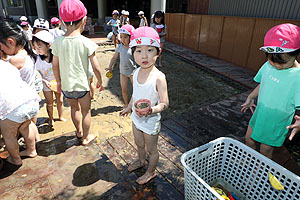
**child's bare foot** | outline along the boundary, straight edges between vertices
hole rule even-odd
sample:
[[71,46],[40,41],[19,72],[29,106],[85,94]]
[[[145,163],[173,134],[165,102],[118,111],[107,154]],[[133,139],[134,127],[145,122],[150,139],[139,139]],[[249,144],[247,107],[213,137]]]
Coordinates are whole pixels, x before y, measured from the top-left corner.
[[82,140],[82,145],[85,146],[89,145],[95,138],[96,137],[92,135],[88,135],[85,139]]
[[49,125],[52,126],[54,125],[54,120],[50,120],[49,118]]
[[7,162],[14,165],[22,165],[22,160],[20,159],[21,160],[16,160],[12,158],[9,156],[8,158],[7,156],[6,162]]
[[33,158],[37,156],[37,152],[35,151],[28,151],[27,149],[25,150],[20,152],[20,156],[22,157],[26,157]]
[[131,172],[143,167],[147,164],[145,163],[140,162],[140,160],[136,160],[132,162],[131,162],[128,168],[128,171]]
[[83,135],[81,131],[75,131],[75,132],[77,139],[82,139]]
[[57,120],[65,122],[68,120],[66,119],[62,117],[61,117]]
[[144,184],[145,184],[151,180],[152,179],[156,177],[156,172],[150,173],[146,172],[145,174],[137,179],[136,182],[141,185]]

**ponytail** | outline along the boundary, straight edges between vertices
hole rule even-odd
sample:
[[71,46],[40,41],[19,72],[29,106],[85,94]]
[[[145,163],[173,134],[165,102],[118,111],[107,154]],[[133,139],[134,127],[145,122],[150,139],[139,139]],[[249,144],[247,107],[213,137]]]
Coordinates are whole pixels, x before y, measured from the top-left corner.
[[16,43],[16,46],[22,46],[26,51],[29,56],[31,56],[35,62],[37,57],[36,55],[33,51],[29,40],[23,29],[18,25],[14,22],[8,21],[2,19],[1,21],[0,19],[0,42],[4,44],[6,44],[6,42],[8,38],[12,38],[15,39]]

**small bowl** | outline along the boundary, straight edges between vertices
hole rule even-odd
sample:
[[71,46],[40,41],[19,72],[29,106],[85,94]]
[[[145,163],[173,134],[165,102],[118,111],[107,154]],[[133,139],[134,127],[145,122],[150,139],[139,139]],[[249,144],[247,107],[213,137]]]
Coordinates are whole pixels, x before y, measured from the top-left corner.
[[134,105],[135,107],[135,111],[141,115],[144,115],[148,113],[151,108],[151,101],[147,99],[141,99],[137,101],[136,101]]
[[106,75],[107,78],[112,78],[112,72],[107,72]]
[[50,90],[54,91],[52,92],[57,92],[57,84],[56,80],[53,80],[49,82],[50,84]]

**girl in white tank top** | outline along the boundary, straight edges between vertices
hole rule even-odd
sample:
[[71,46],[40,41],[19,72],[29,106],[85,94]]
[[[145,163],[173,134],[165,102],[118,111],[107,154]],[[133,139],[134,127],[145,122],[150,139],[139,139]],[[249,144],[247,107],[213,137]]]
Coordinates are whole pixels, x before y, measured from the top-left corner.
[[[167,85],[165,75],[154,66],[156,60],[160,52],[160,43],[159,36],[153,28],[149,27],[140,27],[134,31],[131,39],[130,46],[132,49],[134,58],[136,62],[140,67],[134,72],[133,79],[133,92],[131,100],[127,107],[121,111],[120,115],[125,116],[132,111],[131,117],[133,124],[133,132],[138,151],[138,158],[129,165],[128,171],[133,171],[144,166],[146,163],[146,153],[149,152],[149,165],[146,173],[135,181],[139,184],[145,184],[156,176],[155,169],[158,162],[159,156],[157,148],[158,134],[160,131],[160,113],[168,107],[169,103],[167,89]],[[149,107],[142,110],[138,109],[135,104],[140,101],[144,101],[145,106],[148,102]]]

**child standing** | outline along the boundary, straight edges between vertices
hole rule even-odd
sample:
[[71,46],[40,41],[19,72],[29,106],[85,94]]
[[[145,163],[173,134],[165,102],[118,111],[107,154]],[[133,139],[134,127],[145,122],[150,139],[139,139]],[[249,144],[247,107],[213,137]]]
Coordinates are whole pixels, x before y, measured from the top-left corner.
[[[82,2],[78,0],[65,0],[60,4],[59,13],[63,24],[68,29],[65,35],[56,39],[51,47],[53,55],[53,69],[57,84],[57,91],[62,92],[69,102],[71,109],[71,117],[76,129],[76,136],[82,139],[82,145],[88,145],[95,137],[89,134],[91,119],[91,113],[90,109],[91,101],[89,83],[89,61],[90,61],[97,80],[98,78],[97,88],[103,89],[100,68],[95,55],[95,51],[99,47],[89,39],[81,35],[84,29],[87,11]],[[79,121],[82,115],[82,122]]]
[[[34,126],[36,128],[35,124],[30,120],[37,115],[39,108],[39,97],[33,88],[32,88],[21,79],[20,75],[20,71],[7,62],[0,60],[0,131],[2,133],[9,156],[6,161],[8,165],[18,166],[22,165],[21,156],[33,157],[37,156],[35,145],[35,134],[33,128]],[[19,133],[21,133],[25,140],[26,144],[26,150],[19,152],[19,147],[17,138]]]
[[54,39],[54,41],[57,37],[62,36],[66,33],[64,31],[60,29],[60,22],[58,18],[56,17],[52,17],[54,18],[51,18],[50,22],[52,27],[53,28],[48,31],[53,35]]
[[50,91],[51,86],[50,81],[56,80],[55,79],[53,72],[52,65],[53,54],[51,53],[50,46],[53,43],[54,39],[52,35],[52,34],[47,31],[43,30],[34,35],[32,41],[33,44],[37,53],[38,53],[37,60],[35,64],[37,69],[40,73],[42,77],[43,85],[43,92],[46,99],[46,105],[47,111],[49,118],[49,125],[53,125],[54,121],[53,114],[53,93],[55,94],[57,107],[60,122],[61,121],[66,121],[63,117],[62,115],[63,111],[63,99],[61,93]]
[[118,39],[118,33],[119,35],[118,29],[120,24],[120,20],[118,19],[119,13],[117,10],[114,10],[112,13],[113,20],[112,18],[107,24],[107,26],[112,26],[112,30],[113,34],[111,37],[111,38],[114,43],[115,48],[116,48],[116,44]]
[[[164,12],[160,11],[156,11],[154,14],[153,20],[153,24],[150,26],[153,28],[158,32],[160,39],[161,48],[163,51],[165,41],[165,37],[167,34],[167,27],[164,21]],[[158,66],[161,67],[162,67],[162,53],[161,51],[159,58],[159,62]]]
[[[256,142],[260,142],[260,152],[271,159],[274,147],[278,147],[282,146],[288,132],[286,128],[291,123],[296,109],[300,109],[300,66],[296,59],[300,51],[300,29],[298,26],[290,24],[281,24],[270,29],[266,34],[264,40],[264,46],[259,49],[266,53],[267,62],[262,66],[254,78],[259,84],[249,95],[241,110],[244,112],[249,108],[253,113],[253,107],[256,107],[253,115],[249,123],[245,138],[247,145],[254,149],[256,146]],[[255,106],[254,101],[257,96],[258,96],[257,106]]]
[[134,29],[135,28],[131,25],[128,24],[123,26],[122,27],[119,31],[120,33],[121,44],[119,44],[115,51],[115,53],[112,58],[110,62],[109,67],[104,70],[106,70],[110,72],[112,72],[114,64],[119,56],[120,54],[120,81],[122,90],[122,94],[125,105],[124,107],[128,107],[128,79],[130,80],[132,85],[132,75],[133,71],[136,67],[132,54],[130,47],[129,49],[130,38],[133,33]]
[[148,23],[146,17],[144,16],[144,12],[143,11],[139,11],[138,16],[139,14],[140,20],[140,22],[139,27],[144,26],[148,26]]
[[[132,48],[134,58],[136,62],[140,67],[133,73],[133,92],[131,100],[127,107],[121,111],[120,115],[122,116],[126,115],[132,111],[131,120],[132,118],[132,127],[135,141],[138,151],[138,159],[131,163],[128,168],[129,171],[133,171],[146,165],[146,150],[149,155],[149,165],[146,173],[136,180],[138,184],[145,184],[156,176],[155,169],[158,163],[159,155],[157,147],[158,135],[160,131],[160,112],[161,112],[168,108],[169,102],[165,75],[154,66],[156,60],[160,52],[160,43],[159,36],[155,30],[149,27],[144,26],[135,30],[130,43],[130,47]],[[137,112],[134,103],[141,99],[147,99],[151,101],[151,107],[147,113],[141,113]]]
[[49,22],[47,20],[40,18],[39,18],[35,20],[34,23],[33,28],[33,32],[31,33],[35,34],[40,31],[45,30],[49,31]]
[[130,24],[129,21],[129,11],[126,11],[124,9],[121,17],[120,20],[121,28],[123,25]]

